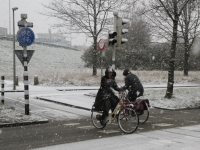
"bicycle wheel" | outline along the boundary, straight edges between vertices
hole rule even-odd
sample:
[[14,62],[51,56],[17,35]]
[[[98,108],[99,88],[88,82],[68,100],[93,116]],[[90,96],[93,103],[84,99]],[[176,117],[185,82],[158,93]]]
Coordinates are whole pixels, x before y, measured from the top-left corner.
[[118,116],[118,124],[121,130],[124,132],[129,134],[132,133],[138,128],[139,120],[137,115],[133,108],[127,108],[129,107],[125,108],[124,108],[119,111]]
[[139,123],[142,124],[143,124],[148,120],[149,116],[149,110],[148,106],[146,102],[144,102],[145,106],[147,109],[143,111],[143,113],[142,114],[138,114],[139,118]]
[[90,111],[92,112],[91,115],[91,119],[94,126],[99,129],[103,129],[106,125],[106,122],[104,125],[101,121],[100,123],[100,119],[99,121],[96,117],[98,116],[96,115],[101,115],[102,117],[103,111],[96,111],[93,109]]

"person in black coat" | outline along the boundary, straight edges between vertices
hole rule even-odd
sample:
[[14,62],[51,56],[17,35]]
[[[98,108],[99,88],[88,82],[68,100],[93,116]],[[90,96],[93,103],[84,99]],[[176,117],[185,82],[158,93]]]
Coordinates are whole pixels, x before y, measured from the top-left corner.
[[135,101],[137,97],[142,96],[143,96],[144,90],[144,89],[138,77],[134,74],[133,75],[129,69],[125,69],[123,73],[123,74],[125,77],[125,86],[122,88],[125,90],[127,89],[129,91],[128,94],[128,98],[129,100],[134,102]]
[[95,101],[94,106],[96,111],[97,110],[102,110],[103,112],[103,116],[101,116],[102,121],[106,116],[107,116],[110,109],[113,111],[118,103],[119,102],[119,98],[115,95],[111,88],[112,88],[117,91],[120,91],[121,89],[121,87],[120,89],[115,81],[116,72],[110,67],[108,67],[105,72],[105,77],[104,75],[101,79],[101,85],[99,90],[98,91]]

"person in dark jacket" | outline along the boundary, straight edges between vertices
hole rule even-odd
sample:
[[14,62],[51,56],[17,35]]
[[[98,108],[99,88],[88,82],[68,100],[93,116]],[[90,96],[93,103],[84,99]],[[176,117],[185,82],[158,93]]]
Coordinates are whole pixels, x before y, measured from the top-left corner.
[[143,96],[144,90],[144,89],[138,77],[134,74],[133,75],[129,69],[125,69],[123,72],[123,74],[125,77],[125,86],[122,88],[125,90],[127,89],[129,91],[128,94],[128,98],[129,100],[134,102],[135,101],[137,97],[142,96]]
[[105,77],[104,75],[101,79],[101,85],[99,90],[98,91],[95,101],[94,106],[96,111],[97,110],[102,110],[103,112],[103,116],[102,114],[101,118],[96,118],[98,119],[102,119],[102,120],[107,116],[110,109],[113,111],[118,103],[119,102],[119,98],[115,95],[111,88],[112,88],[117,91],[120,91],[121,89],[121,87],[120,89],[115,81],[116,72],[110,67],[108,67],[105,71]]

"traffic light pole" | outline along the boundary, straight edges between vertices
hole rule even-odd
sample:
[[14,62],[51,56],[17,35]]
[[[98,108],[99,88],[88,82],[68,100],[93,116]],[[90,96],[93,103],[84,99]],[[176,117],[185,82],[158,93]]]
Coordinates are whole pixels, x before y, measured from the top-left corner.
[[[112,67],[115,71],[115,63],[116,49],[116,42],[113,47],[112,60]],[[118,12],[116,11],[113,12],[114,18],[114,31],[117,32],[117,22]]]
[[112,59],[112,67],[115,71],[115,58],[116,52],[116,48],[115,44],[113,48]]

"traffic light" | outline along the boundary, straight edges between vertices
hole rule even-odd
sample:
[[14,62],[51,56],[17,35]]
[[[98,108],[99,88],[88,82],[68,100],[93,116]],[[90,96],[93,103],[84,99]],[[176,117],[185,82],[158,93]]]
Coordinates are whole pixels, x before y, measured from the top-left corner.
[[109,30],[108,35],[108,45],[110,46],[111,45],[115,45],[113,44],[117,43],[116,36],[117,36],[117,32],[110,32]]
[[117,41],[116,46],[119,46],[117,47],[121,46],[121,44],[128,42],[128,39],[124,38],[122,38],[122,34],[124,34],[128,32],[128,29],[124,29],[122,28],[124,24],[126,24],[130,21],[126,19],[124,19],[122,18],[117,16],[116,19],[117,19],[116,22],[116,27],[117,37]]

